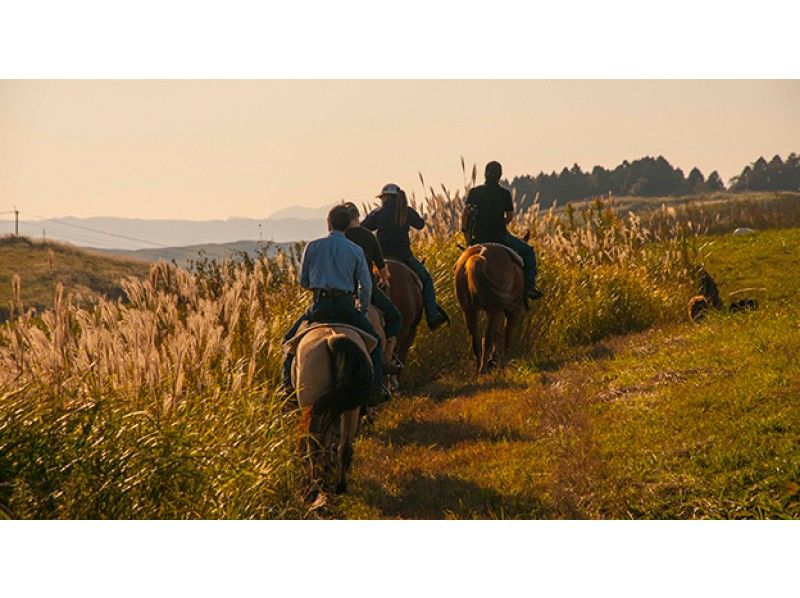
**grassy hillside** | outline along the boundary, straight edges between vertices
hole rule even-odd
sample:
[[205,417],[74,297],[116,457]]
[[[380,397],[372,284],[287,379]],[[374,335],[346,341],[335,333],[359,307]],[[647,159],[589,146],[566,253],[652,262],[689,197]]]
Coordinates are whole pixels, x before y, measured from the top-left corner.
[[241,240],[236,242],[224,243],[211,243],[178,247],[153,248],[133,250],[115,249],[90,249],[95,253],[106,255],[135,259],[150,263],[162,260],[175,263],[181,267],[190,267],[192,262],[206,258],[219,260],[235,258],[243,251],[253,258],[260,254],[274,256],[281,249],[288,252],[295,243],[270,243],[254,240]]
[[20,275],[22,304],[27,307],[52,308],[56,286],[61,282],[67,291],[72,291],[88,297],[101,295],[111,297],[121,296],[119,281],[127,276],[143,276],[147,274],[148,266],[138,261],[108,257],[88,252],[63,243],[33,241],[24,237],[7,236],[0,239],[0,322],[7,316],[9,305],[13,298],[12,281],[15,274]]
[[[502,374],[477,381],[452,286],[452,266],[460,252],[454,228],[461,206],[459,197],[426,197],[430,220],[414,244],[435,279],[441,302],[453,316],[453,325],[431,333],[422,325],[404,377],[416,390],[388,404],[358,443],[351,497],[329,503],[328,510],[309,513],[298,481],[304,468],[297,449],[297,415],[294,399],[277,390],[283,333],[309,302],[297,281],[297,264],[285,255],[233,264],[209,264],[195,276],[164,263],[150,267],[149,275],[126,284],[127,304],[101,299],[90,305],[67,301],[37,318],[23,316],[0,330],[0,507],[25,518],[252,518],[315,516],[384,517],[541,517],[795,516],[797,367],[789,358],[796,352],[798,280],[788,278],[796,269],[797,230],[780,230],[747,237],[694,237],[691,212],[664,208],[650,223],[638,215],[620,217],[611,204],[598,202],[560,213],[530,212],[513,223],[516,230],[529,228],[542,265],[540,283],[547,293],[530,312],[511,366]],[[686,323],[686,303],[697,287],[700,261],[719,281],[723,295],[744,286],[765,287],[761,310],[732,317],[712,314],[701,327]],[[775,227],[785,226],[783,204],[763,203],[705,213],[722,230],[756,219]],[[83,261],[73,267],[78,274],[104,272],[104,265]]]
[[351,495],[338,501],[332,514],[347,517],[471,518],[475,517],[658,518],[800,517],[800,281],[800,229],[737,236],[700,239],[706,267],[717,279],[723,294],[745,287],[764,287],[761,308],[751,313],[713,315],[703,324],[671,324],[628,336],[617,337],[578,350],[572,360],[545,372],[521,358],[504,374],[475,381],[467,370],[456,370],[408,397],[393,401],[380,413],[371,429],[358,443]]

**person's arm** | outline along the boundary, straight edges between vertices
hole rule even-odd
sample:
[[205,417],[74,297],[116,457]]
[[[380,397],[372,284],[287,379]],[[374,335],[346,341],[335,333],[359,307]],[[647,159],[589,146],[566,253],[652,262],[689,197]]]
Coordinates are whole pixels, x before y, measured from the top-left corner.
[[301,268],[299,282],[302,288],[310,289],[310,280],[309,275],[310,263],[313,258],[313,248],[312,250],[313,243],[309,243],[305,247],[301,261]]
[[461,215],[460,225],[460,229],[462,233],[467,234],[468,230],[468,222],[470,206],[466,204]]
[[409,206],[407,213],[407,220],[409,225],[414,228],[418,230],[422,229],[425,225],[424,219],[417,213],[415,209]]
[[371,300],[372,288],[372,280],[369,268],[363,252],[360,248],[357,253],[358,259],[356,268],[355,277],[359,287],[359,297],[361,312],[366,315]]
[[377,239],[374,235],[370,235],[371,237],[372,251],[374,258],[374,263],[377,269],[380,270],[385,269],[386,265],[380,244]]
[[388,289],[390,283],[389,282],[390,275],[384,258],[380,244],[375,236],[371,235],[372,239],[371,240],[373,260],[374,265],[379,277],[381,285]]
[[510,224],[513,219],[514,215],[514,211],[513,200],[510,192],[505,189],[504,207],[505,223],[506,225]]
[[361,223],[361,225],[369,230],[373,231],[377,229],[377,221],[376,210],[372,210],[366,215],[364,219]]

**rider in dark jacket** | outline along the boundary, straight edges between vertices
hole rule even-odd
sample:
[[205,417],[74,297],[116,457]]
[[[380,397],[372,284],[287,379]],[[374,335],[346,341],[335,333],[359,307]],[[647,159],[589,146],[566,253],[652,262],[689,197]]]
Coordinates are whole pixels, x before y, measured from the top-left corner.
[[389,282],[389,274],[380,244],[373,233],[359,224],[360,215],[358,207],[353,202],[346,202],[342,204],[347,210],[351,218],[350,227],[344,232],[347,238],[361,247],[364,252],[368,266],[373,274],[371,279],[373,280],[371,301],[383,314],[385,321],[384,331],[386,338],[386,348],[384,354],[385,363],[403,367],[394,354],[397,342],[397,337],[402,327],[402,314],[389,297],[380,287],[374,272],[377,271],[381,284],[388,288]]
[[523,261],[523,272],[525,280],[525,294],[530,299],[539,299],[543,294],[535,285],[537,270],[534,249],[526,242],[510,234],[506,227],[513,220],[514,207],[510,192],[498,184],[502,175],[502,166],[494,161],[487,164],[485,170],[485,184],[470,189],[462,217],[461,227],[470,245],[491,242],[506,245],[520,255]]
[[375,231],[385,256],[394,258],[411,268],[421,279],[423,286],[423,297],[427,323],[432,331],[444,323],[449,323],[449,319],[444,309],[436,303],[433,281],[425,266],[411,253],[409,237],[409,228],[422,229],[425,225],[423,218],[411,207],[407,205],[407,199],[404,191],[394,184],[386,184],[378,197],[382,200],[382,206],[373,210],[364,218],[361,224],[365,228]]

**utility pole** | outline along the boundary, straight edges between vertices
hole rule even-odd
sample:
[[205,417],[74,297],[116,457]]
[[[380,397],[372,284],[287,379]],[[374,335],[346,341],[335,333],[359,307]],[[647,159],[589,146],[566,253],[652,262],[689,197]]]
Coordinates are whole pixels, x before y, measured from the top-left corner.
[[15,223],[15,236],[20,236],[18,235],[19,217],[19,210],[14,205]]

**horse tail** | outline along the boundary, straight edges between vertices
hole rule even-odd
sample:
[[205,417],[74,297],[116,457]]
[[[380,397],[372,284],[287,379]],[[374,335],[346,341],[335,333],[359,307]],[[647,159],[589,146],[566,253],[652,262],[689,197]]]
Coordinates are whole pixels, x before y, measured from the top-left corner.
[[482,251],[468,257],[466,265],[467,283],[470,294],[485,306],[494,305],[503,305],[513,303],[516,299],[513,288],[509,285],[503,283],[502,278],[499,282],[492,274],[487,258]]
[[327,346],[330,356],[333,384],[330,390],[321,396],[314,406],[314,410],[320,413],[325,412],[331,417],[335,419],[344,412],[352,410],[361,405],[366,403],[372,388],[373,375],[371,362],[363,350],[351,339],[343,334],[335,334],[327,339]]

